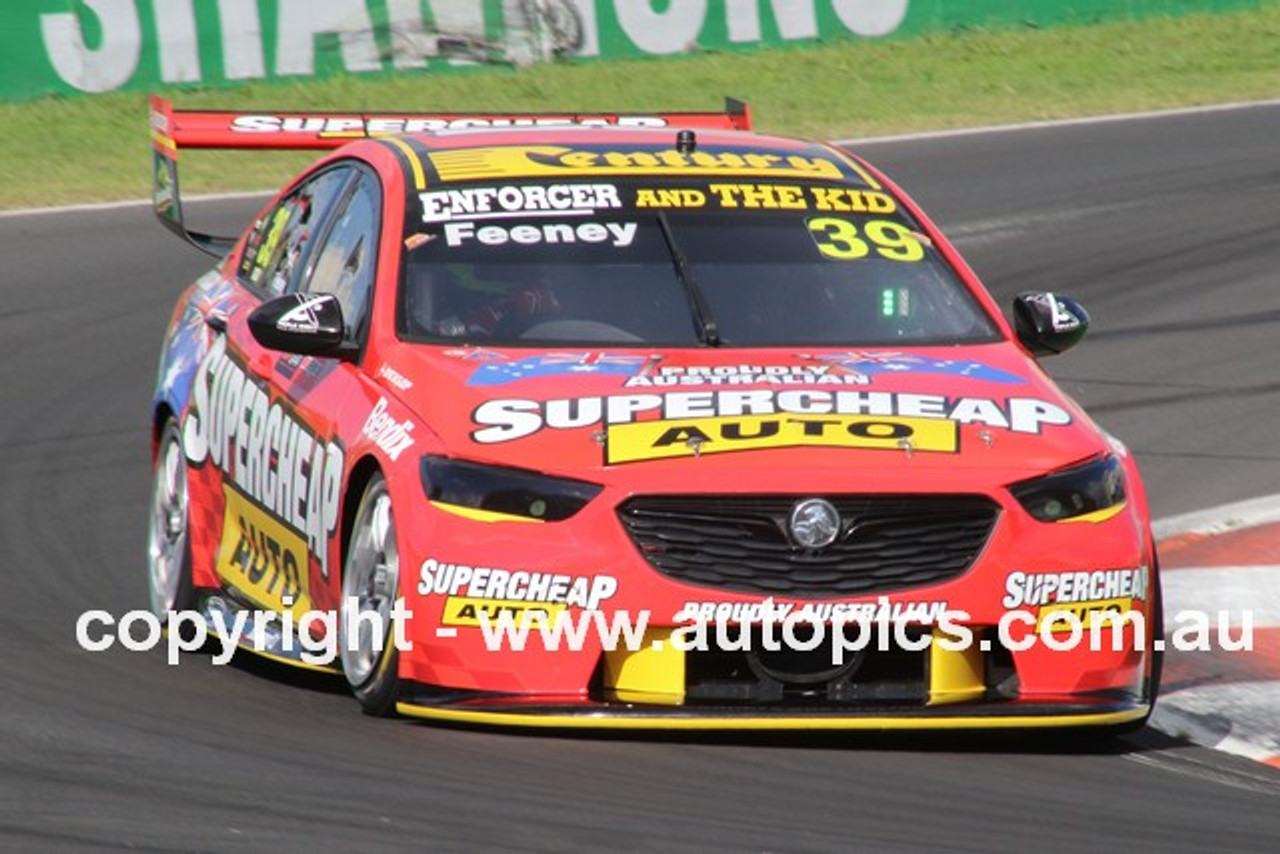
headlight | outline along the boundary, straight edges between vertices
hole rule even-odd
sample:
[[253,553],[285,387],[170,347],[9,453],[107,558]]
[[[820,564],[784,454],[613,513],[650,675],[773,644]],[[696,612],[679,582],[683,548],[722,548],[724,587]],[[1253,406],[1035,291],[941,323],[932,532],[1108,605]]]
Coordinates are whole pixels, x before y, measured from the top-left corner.
[[1010,492],[1034,518],[1046,522],[1057,522],[1109,509],[1123,504],[1126,495],[1123,468],[1115,456],[1109,454],[1091,460],[1083,464],[1011,485]]
[[576,514],[602,490],[601,486],[583,481],[549,476],[529,470],[476,463],[436,456],[423,457],[421,468],[424,490],[428,500],[477,510],[551,522],[567,519]]

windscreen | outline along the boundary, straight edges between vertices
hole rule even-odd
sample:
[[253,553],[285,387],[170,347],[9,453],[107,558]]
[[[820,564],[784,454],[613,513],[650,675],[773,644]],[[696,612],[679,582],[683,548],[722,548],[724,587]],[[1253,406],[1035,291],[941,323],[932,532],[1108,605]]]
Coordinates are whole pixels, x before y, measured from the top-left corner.
[[[791,186],[685,183],[662,190],[630,185],[578,185],[577,197],[587,204],[554,208],[502,211],[495,187],[487,205],[459,194],[471,206],[430,206],[407,236],[400,308],[401,334],[413,340],[535,346],[570,343],[623,345],[838,346],[945,344],[993,340],[996,327],[919,228],[889,196],[815,184]],[[771,198],[779,204],[747,206],[751,200]]]

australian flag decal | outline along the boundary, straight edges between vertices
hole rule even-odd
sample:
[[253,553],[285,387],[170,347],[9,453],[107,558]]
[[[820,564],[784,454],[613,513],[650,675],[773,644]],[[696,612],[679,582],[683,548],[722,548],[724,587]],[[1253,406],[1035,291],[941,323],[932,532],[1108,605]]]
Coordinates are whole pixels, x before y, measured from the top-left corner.
[[514,361],[488,362],[477,367],[468,380],[467,385],[502,385],[521,380],[560,376],[577,376],[610,375],[629,377],[637,375],[648,361],[648,357],[594,352],[563,352],[530,356]]

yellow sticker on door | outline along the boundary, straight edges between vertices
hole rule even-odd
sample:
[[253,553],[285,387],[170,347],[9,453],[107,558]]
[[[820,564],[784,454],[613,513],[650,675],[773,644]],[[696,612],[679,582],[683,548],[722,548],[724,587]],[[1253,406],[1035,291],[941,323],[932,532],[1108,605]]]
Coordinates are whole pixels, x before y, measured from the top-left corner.
[[634,422],[610,425],[607,429],[606,462],[612,464],[725,452],[812,446],[953,453],[958,450],[958,424],[951,420],[892,416],[841,416],[837,415],[805,416],[778,414],[765,416],[740,416]]

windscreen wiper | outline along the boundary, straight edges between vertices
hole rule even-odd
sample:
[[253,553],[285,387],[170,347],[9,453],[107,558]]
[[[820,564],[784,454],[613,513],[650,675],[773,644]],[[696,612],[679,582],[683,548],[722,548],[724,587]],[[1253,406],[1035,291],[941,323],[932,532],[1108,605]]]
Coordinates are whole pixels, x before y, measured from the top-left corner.
[[687,259],[677,244],[665,212],[659,212],[657,217],[665,240],[672,256],[678,277],[686,292],[704,344],[710,347],[720,347],[722,342],[708,303],[697,283]]

